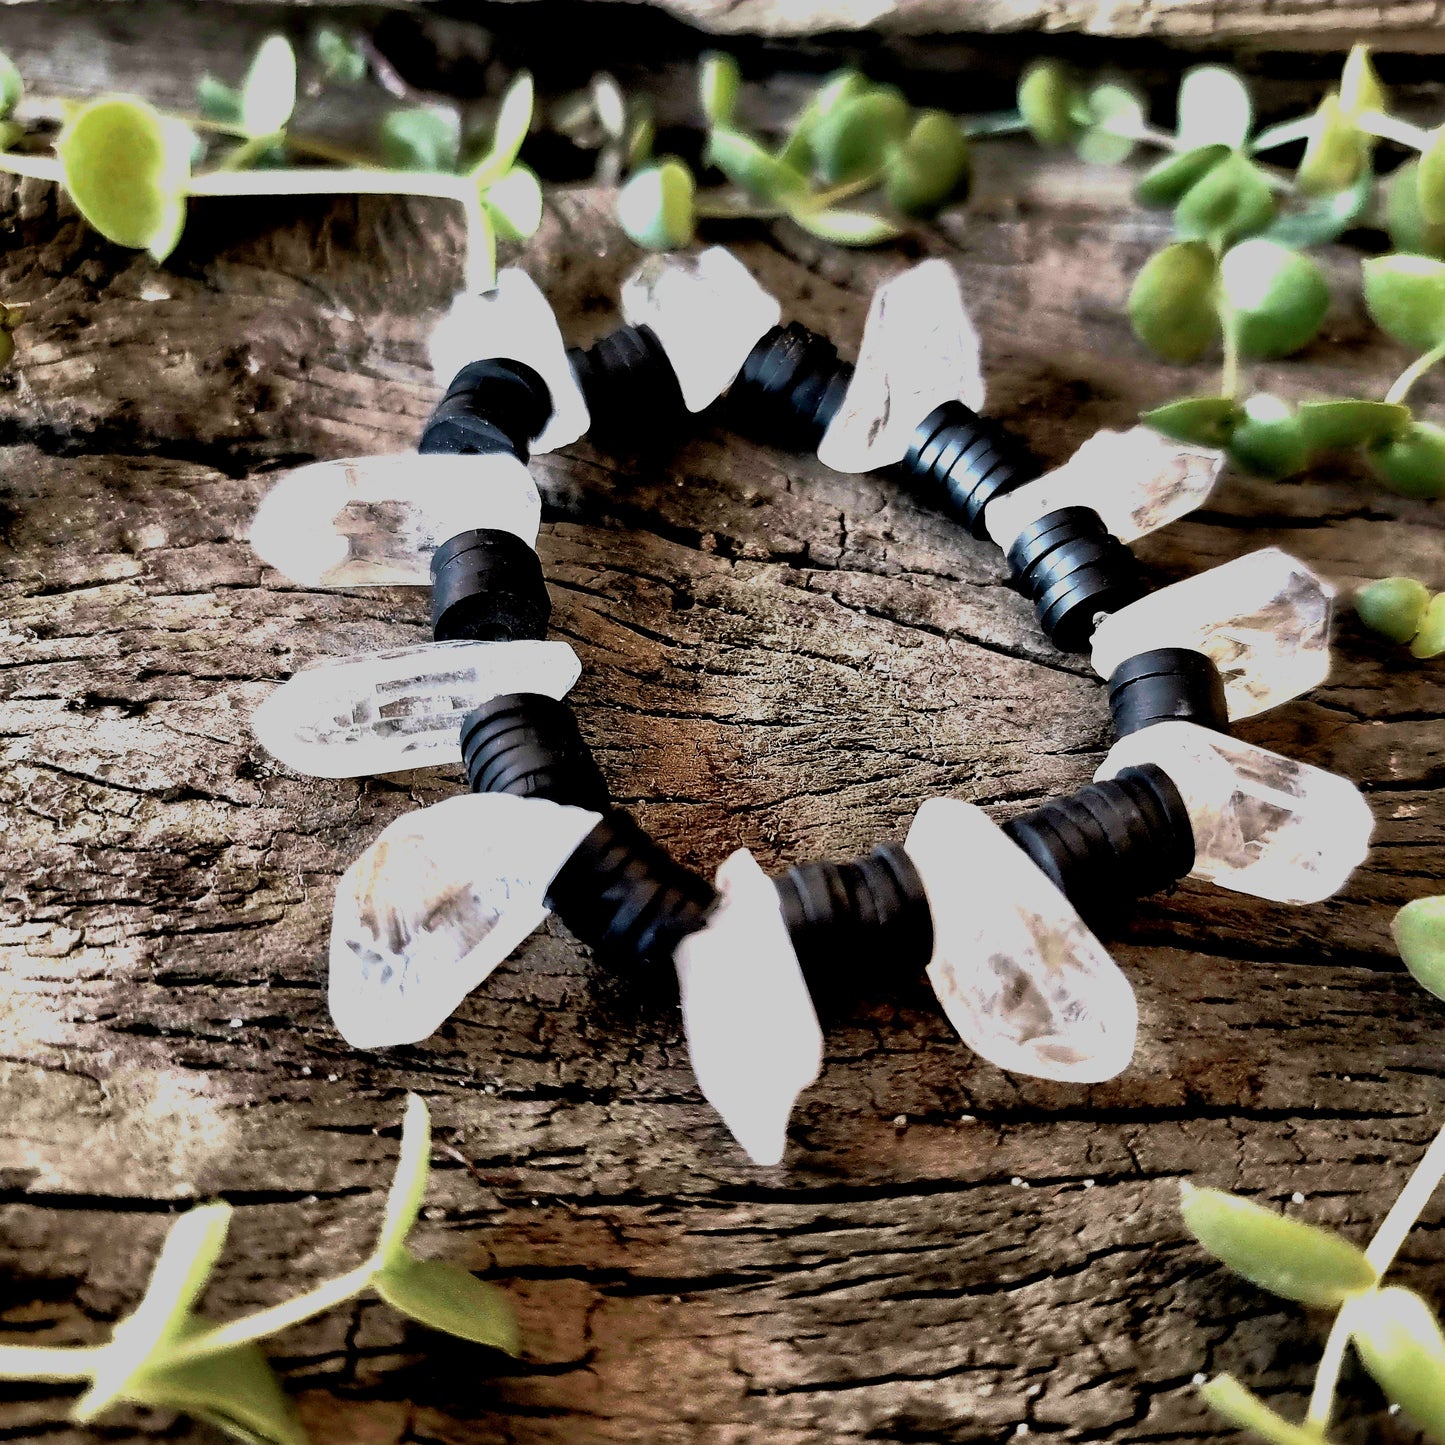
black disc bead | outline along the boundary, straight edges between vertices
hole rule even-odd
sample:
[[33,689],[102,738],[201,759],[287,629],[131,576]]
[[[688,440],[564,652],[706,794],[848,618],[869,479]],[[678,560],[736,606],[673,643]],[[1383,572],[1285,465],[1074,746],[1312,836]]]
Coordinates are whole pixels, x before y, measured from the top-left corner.
[[542,694],[521,693],[497,696],[467,714],[461,726],[461,751],[469,786],[474,793],[497,792],[544,799],[601,812],[610,806],[606,784],[567,704]]
[[708,880],[675,862],[624,810],[613,809],[592,829],[554,878],[545,901],[578,938],[617,963],[659,965],[668,962],[678,941],[703,926],[717,895]]
[[607,335],[588,348],[570,348],[567,354],[590,413],[589,437],[604,447],[626,451],[645,451],[675,440],[685,427],[689,414],[674,370],[656,334],[647,326],[624,326]]
[[444,542],[433,555],[431,563],[433,635],[437,641],[466,640],[500,641],[545,638],[551,607],[541,564],[535,551],[513,533],[493,529],[477,529],[458,534]]
[[1224,682],[1212,659],[1198,650],[1183,648],[1161,648],[1138,654],[1118,665],[1108,681],[1109,701],[1116,732],[1120,738],[1159,722],[1183,720],[1225,733],[1230,729]]
[[1042,475],[1042,465],[1024,443],[1001,425],[979,416],[961,401],[951,400],[934,409],[915,430],[901,468],[905,476],[978,538],[986,536],[984,512],[988,502]]
[[553,411],[549,388],[538,372],[521,362],[504,359],[489,359],[471,363],[460,370],[424,427],[418,450],[424,454],[459,454],[508,452],[527,462],[531,443],[543,430]]
[[1016,580],[1033,600],[1041,624],[1055,645],[1066,651],[1086,651],[1097,614],[1116,611],[1143,595],[1145,588],[1137,560],[1126,545],[1109,533],[1101,517],[1089,507],[1067,507],[1030,522],[1009,547],[1008,560]]
[[1003,830],[1061,890],[1085,920],[1093,924],[1110,921],[1133,899],[1168,887],[1191,871],[1196,853],[1187,807],[1173,782],[1159,767],[1149,764],[1123,769],[1115,779],[1093,783],[1004,824]]
[[815,451],[842,402],[855,368],[841,359],[831,341],[796,322],[770,329],[753,348],[727,394],[726,415],[730,423],[749,436],[791,451]]

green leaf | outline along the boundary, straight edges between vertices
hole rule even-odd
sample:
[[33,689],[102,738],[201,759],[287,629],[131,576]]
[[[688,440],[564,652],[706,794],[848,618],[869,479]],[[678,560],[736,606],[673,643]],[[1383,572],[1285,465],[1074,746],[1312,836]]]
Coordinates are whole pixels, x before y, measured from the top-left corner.
[[241,112],[241,91],[206,72],[197,83],[197,107],[203,117],[226,124],[239,124]]
[[1417,190],[1420,212],[1425,222],[1431,225],[1445,225],[1445,124],[1431,133],[1430,145],[1420,155],[1417,173]]
[[1145,104],[1136,90],[1116,82],[1105,82],[1091,88],[1084,100],[1084,111],[1087,117],[1083,131],[1075,140],[1075,150],[1081,160],[1092,164],[1117,164],[1127,159],[1136,146],[1138,133],[1145,121]]
[[1206,240],[1217,245],[1226,245],[1266,227],[1276,214],[1276,199],[1263,172],[1245,156],[1235,152],[1208,171],[1182,198],[1175,212],[1176,230],[1181,238]]
[[798,172],[806,172],[813,164],[812,137],[820,121],[836,107],[869,90],[869,81],[859,72],[849,68],[832,73],[799,114],[787,139],[777,156],[781,163]]
[[1343,399],[1303,403],[1299,408],[1299,417],[1307,443],[1312,450],[1323,451],[1352,449],[1402,432],[1411,422],[1411,409],[1401,404],[1367,400]]
[[515,1318],[505,1293],[457,1266],[441,1261],[423,1261],[403,1252],[374,1278],[374,1287],[384,1300],[406,1316],[432,1328],[515,1355],[521,1348]]
[[1220,331],[1214,296],[1216,263],[1209,246],[1200,243],[1182,242],[1167,246],[1148,259],[1132,286],[1127,308],[1135,334],[1151,349],[1172,362],[1187,363],[1198,359],[1211,345]]
[[833,106],[818,122],[811,139],[812,152],[820,174],[830,184],[846,183],[872,175],[879,171],[892,148],[903,141],[909,130],[911,109],[902,95],[894,89],[878,87]]
[[1211,1188],[1195,1188],[1186,1181],[1182,1186],[1181,1210],[1186,1226],[1204,1248],[1238,1274],[1274,1294],[1310,1305],[1334,1306],[1375,1286],[1378,1276],[1363,1252],[1332,1231],[1291,1219],[1238,1196]]
[[1071,143],[1080,133],[1082,128],[1075,114],[1084,104],[1083,90],[1071,69],[1062,62],[1054,59],[1040,59],[1031,63],[1023,72],[1017,90],[1018,108],[1035,140],[1042,146],[1057,147]]
[[374,1255],[384,1265],[403,1253],[406,1239],[415,1223],[426,1191],[430,1169],[431,1140],[429,1114],[426,1104],[418,1095],[409,1094],[404,1118],[397,1167],[389,1191],[384,1216]]
[[1414,255],[1389,255],[1365,260],[1363,264],[1365,304],[1373,318],[1390,336],[1423,353],[1445,339],[1445,262]]
[[182,125],[166,119],[144,101],[112,97],[91,102],[78,109],[57,140],[56,149],[63,166],[66,188],[87,222],[108,239],[124,246],[147,250],[160,261],[174,248],[185,219],[185,193],[190,173],[191,133]]
[[1315,121],[1296,175],[1297,184],[1307,194],[1333,194],[1350,187],[1368,164],[1370,156],[1369,140],[1342,109],[1339,96],[1331,93],[1323,99],[1315,115]]
[[818,237],[846,246],[865,247],[891,240],[902,234],[902,227],[884,217],[870,212],[834,207],[821,210],[803,208],[792,212],[792,217],[800,227]]
[[0,52],[0,118],[8,117],[13,113],[23,97],[24,91],[23,80],[17,67],[7,54]]
[[1232,399],[1221,397],[1199,397],[1178,400],[1141,414],[1140,421],[1145,425],[1172,439],[1192,445],[1221,448],[1227,445],[1235,424],[1241,415],[1240,407]]
[[1422,618],[1419,630],[1411,643],[1411,654],[1420,659],[1434,658],[1445,652],[1445,594],[1440,594],[1432,598]]
[[656,129],[650,99],[644,96],[635,98],[630,107],[628,128],[625,140],[625,163],[628,171],[636,170],[651,158],[656,137]]
[[1323,273],[1313,260],[1275,242],[1258,238],[1240,242],[1223,256],[1219,269],[1221,291],[1238,319],[1240,345],[1245,354],[1254,357],[1281,357],[1300,349],[1316,335],[1329,307],[1330,295]]
[[[1445,998],[1445,895],[1413,899],[1396,913],[1391,925],[1395,945],[1405,965],[1415,980],[1436,997]],[[1385,634],[1398,642],[1410,641],[1418,630],[1426,609],[1429,594],[1420,583],[1408,578],[1391,578],[1386,583],[1413,584],[1418,593],[1402,594],[1398,611],[1399,626]],[[1356,599],[1362,618],[1377,630],[1386,631],[1367,615],[1361,600],[1372,588],[1365,588]],[[1437,610],[1445,620],[1445,605]],[[1404,629],[1411,624],[1413,611],[1413,625],[1407,635]],[[1381,588],[1385,583],[1374,583],[1372,587]],[[1385,621],[1398,620],[1393,615]]]
[[1366,458],[1372,470],[1390,489],[1404,496],[1417,499],[1434,499],[1445,496],[1445,430],[1435,424],[1416,420],[1398,435],[1373,443],[1366,448]]
[[534,100],[534,85],[530,74],[523,70],[515,76],[501,100],[489,150],[471,171],[471,176],[480,189],[485,190],[509,171],[516,160],[531,124]]
[[720,169],[729,180],[758,199],[767,202],[783,202],[802,195],[807,185],[804,177],[771,154],[751,137],[739,131],[718,126],[709,136],[705,158]]
[[240,124],[251,137],[273,134],[282,130],[291,118],[295,105],[297,89],[297,69],[294,51],[288,39],[278,33],[267,37],[257,50],[240,89]]
[[1136,183],[1135,194],[1141,204],[1153,207],[1174,206],[1191,187],[1231,153],[1228,145],[1206,145],[1167,157],[1149,169]]
[[1353,226],[1363,221],[1370,211],[1374,195],[1374,176],[1371,170],[1363,169],[1352,186],[1343,191],[1319,197],[1302,209],[1280,214],[1261,234],[1263,238],[1275,241],[1295,249],[1302,249],[1331,242]]
[[618,220],[624,231],[635,243],[648,249],[665,250],[687,245],[693,237],[695,225],[695,183],[691,171],[678,159],[669,157],[640,169],[629,178],[619,193],[617,204]]
[[1237,1428],[1249,1431],[1274,1445],[1325,1445],[1323,1432],[1293,1423],[1273,1410],[1232,1376],[1225,1374],[1215,1377],[1200,1387],[1200,1394],[1207,1404]]
[[365,78],[367,67],[365,51],[358,40],[330,26],[322,26],[313,37],[313,51],[322,68],[325,79],[339,81],[344,84],[356,84]]
[[971,149],[968,140],[954,118],[944,111],[928,110],[919,114],[903,144],[894,151],[887,161],[886,193],[891,204],[903,214],[926,216],[934,215],[945,203],[967,191],[972,169]]
[[699,75],[699,91],[702,111],[711,126],[731,126],[741,82],[740,70],[733,56],[713,51],[703,55]]
[[1179,91],[1177,136],[1182,147],[1193,148],[1219,143],[1232,148],[1242,147],[1248,137],[1253,119],[1252,101],[1244,81],[1236,71],[1220,65],[1202,65],[1193,68],[1184,74]]
[[455,169],[460,149],[461,125],[459,113],[451,106],[426,105],[393,110],[383,116],[378,128],[382,152],[389,165],[402,169],[445,172]]
[[1419,1428],[1438,1438],[1445,1434],[1445,1338],[1430,1306],[1416,1292],[1392,1285],[1356,1303],[1350,1311],[1351,1338],[1366,1368],[1390,1400]]
[[[1377,580],[1362,587],[1354,595],[1354,606],[1363,623],[1372,630],[1397,643],[1408,643],[1415,637],[1430,599],[1430,592],[1417,579],[1401,576]],[[1393,924],[1397,945],[1404,957],[1400,931],[1402,918],[1412,905],[1408,905],[1396,917]],[[1445,951],[1438,962],[1442,971],[1441,987],[1445,989]],[[1440,913],[1440,929],[1445,930],[1445,910]],[[1445,950],[1445,931],[1440,934],[1441,948]],[[1438,902],[1445,906],[1445,899],[1427,900],[1417,902]],[[1432,992],[1441,992],[1427,983]],[[1407,956],[1406,965],[1414,969]]]
[[1340,86],[1340,106],[1347,115],[1355,116],[1368,112],[1385,112],[1388,108],[1388,95],[1379,78],[1370,55],[1369,46],[1357,44],[1350,49],[1342,72]]
[[1387,181],[1386,223],[1393,245],[1401,252],[1445,258],[1445,223],[1432,223],[1425,217],[1421,202],[1419,179],[1421,164],[1417,159],[1400,166]]
[[543,213],[543,196],[539,179],[529,167],[519,163],[486,191],[483,198],[502,238],[513,241],[521,241],[533,236],[540,227]]
[[1282,478],[1301,472],[1309,463],[1309,447],[1299,418],[1280,398],[1268,394],[1256,394],[1243,404],[1240,418],[1230,438],[1228,452],[1235,463],[1252,474],[1272,478]]

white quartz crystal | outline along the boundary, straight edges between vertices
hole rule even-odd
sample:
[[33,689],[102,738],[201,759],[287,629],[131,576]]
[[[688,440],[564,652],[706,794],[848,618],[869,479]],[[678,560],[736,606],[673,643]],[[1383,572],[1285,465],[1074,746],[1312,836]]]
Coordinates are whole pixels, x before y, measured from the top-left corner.
[[727,249],[714,246],[694,256],[657,255],[646,258],[624,282],[621,293],[621,311],[628,325],[646,325],[655,333],[674,370],[687,408],[696,413],[711,404],[734,380],[755,344],[781,319],[780,305]]
[[251,728],[258,741],[280,761],[299,772],[320,777],[355,777],[458,762],[460,755],[459,727],[466,714],[491,698],[515,692],[541,693],[560,700],[580,676],[580,663],[569,645],[558,641],[439,641],[327,661],[295,673],[254,711]]
[[1189,722],[1169,721],[1146,727],[1117,742],[1095,776],[1105,780],[1132,766],[1154,763],[1175,783],[1187,807],[1194,835],[1196,863],[1190,876],[1209,880],[1229,889],[1284,903],[1316,903],[1336,893],[1366,856],[1374,818],[1360,791],[1347,779]]
[[984,516],[990,537],[1006,551],[1027,524],[1060,508],[1085,505],[1098,513],[1112,534],[1126,543],[1161,528],[1202,505],[1214,487],[1224,459],[1221,451],[1183,445],[1141,425],[1124,432],[1103,430],[1086,441],[1063,466],[988,503]]
[[782,915],[776,887],[746,850],[739,850],[726,860],[716,875],[720,899],[704,928],[683,938],[675,950],[684,1024],[693,1067],[702,1092],[755,1164],[772,1165],[783,1159],[788,1119],[797,1095],[816,1079],[821,1068],[823,1035]]
[[329,1004],[335,1025],[350,1044],[367,1049],[411,1043],[428,1036],[546,917],[545,894],[553,878],[601,815],[540,799],[498,794],[465,794],[406,814],[389,825],[342,877],[336,894],[330,947]]
[[1245,718],[1280,704],[1322,683],[1328,675],[1331,613],[1335,588],[1281,549],[1266,548],[1166,587],[1104,619],[1092,635],[1092,663],[1099,675],[1107,680],[1121,663],[1137,654],[1161,648],[1189,648],[1208,654],[1222,675],[1230,719]]
[[819,445],[818,456],[827,466],[842,472],[865,472],[901,461],[906,453],[915,427],[938,406],[959,399],[976,412],[982,409],[985,395],[979,336],[965,306],[954,270],[943,259],[930,259],[894,277],[876,289],[867,318],[856,367],[842,403]]
[[585,400],[566,354],[566,347],[550,304],[531,277],[515,267],[499,271],[495,288],[483,294],[458,294],[447,314],[433,330],[430,341],[431,360],[437,382],[444,390],[464,366],[479,360],[498,358],[519,361],[537,371],[549,388],[553,411],[540,436],[530,445],[533,453],[544,453],[573,442],[587,431],[590,419]]
[[430,583],[430,557],[441,543],[464,531],[483,528],[510,532],[532,547],[540,524],[540,499],[528,469],[512,454],[424,455],[406,454],[317,462],[283,474],[264,499],[251,526],[250,542],[260,557],[296,583],[314,588]]
[[1129,1064],[1136,1040],[1137,1008],[1131,985],[1062,893],[980,809],[955,798],[926,800],[914,820],[904,845],[923,882],[933,920],[935,943],[927,974],[950,1021],[969,1046],[999,1067],[1045,1078],[1075,1082],[1095,1082],[1113,1077]]

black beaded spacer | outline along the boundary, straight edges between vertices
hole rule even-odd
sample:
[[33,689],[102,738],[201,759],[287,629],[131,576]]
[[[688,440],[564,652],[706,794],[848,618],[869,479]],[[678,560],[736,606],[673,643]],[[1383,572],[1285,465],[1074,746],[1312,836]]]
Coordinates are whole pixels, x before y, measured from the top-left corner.
[[506,359],[489,359],[471,363],[459,371],[423,429],[418,451],[423,454],[461,454],[507,452],[527,463],[530,445],[546,426],[553,409],[549,388],[537,372],[523,363]]
[[922,970],[931,958],[934,939],[932,918],[923,884],[903,847],[889,843],[862,857],[843,863],[814,862],[795,866],[775,883],[794,949],[812,991],[855,983],[866,970],[876,971],[881,963],[889,972]]
[[1187,721],[1222,732],[1229,732],[1228,706],[1222,678],[1212,659],[1202,652],[1185,648],[1162,648],[1135,655],[1117,666],[1109,680],[1109,702],[1116,732],[1120,738],[1163,721]]
[[590,414],[589,437],[605,447],[636,451],[671,442],[680,434],[689,415],[675,372],[656,334],[648,326],[625,326],[601,338],[589,348],[570,348],[567,354]]
[[520,693],[497,696],[467,714],[462,723],[460,738],[463,762],[471,791],[505,793],[548,800],[600,812],[610,807],[607,786],[567,704],[542,694]]
[[941,505],[948,515],[961,522],[976,539],[985,537],[984,509],[990,501],[1040,476],[1044,467],[1019,438],[997,423],[981,417],[960,401],[952,400],[936,408],[915,428],[907,454],[900,466],[905,476],[934,497],[941,493]]
[[1093,783],[1003,824],[1003,830],[1059,888],[1088,923],[1109,922],[1131,900],[1170,886],[1192,869],[1196,851],[1187,807],[1173,782],[1158,766],[1147,764],[1123,769],[1114,779]]
[[613,809],[593,828],[553,879],[545,902],[578,938],[617,962],[665,965],[681,938],[703,927],[717,895],[708,880],[677,863],[623,810]]
[[839,358],[833,342],[796,322],[771,328],[753,348],[727,393],[727,418],[750,436],[792,451],[815,451],[842,402],[855,368]]
[[541,564],[535,551],[513,533],[490,528],[465,531],[443,542],[431,559],[433,635],[437,641],[466,640],[500,641],[545,638],[551,605]]
[[1007,554],[1014,576],[1033,600],[1041,625],[1058,648],[1067,651],[1086,651],[1097,614],[1112,612],[1140,598],[1146,591],[1137,561],[1128,547],[1109,532],[1100,516],[1089,507],[1066,507],[1031,522],[1014,541]]

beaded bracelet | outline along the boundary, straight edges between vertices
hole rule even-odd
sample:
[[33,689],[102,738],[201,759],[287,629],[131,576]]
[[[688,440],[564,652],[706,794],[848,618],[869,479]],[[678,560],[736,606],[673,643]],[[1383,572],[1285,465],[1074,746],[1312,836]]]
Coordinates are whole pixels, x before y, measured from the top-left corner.
[[[255,736],[283,763],[317,776],[358,776],[462,760],[471,791],[396,820],[347,871],[337,891],[330,955],[330,1007],[340,1032],[359,1048],[413,1042],[428,1035],[553,911],[583,941],[618,965],[675,965],[689,1051],[702,1092],[756,1163],[780,1161],[793,1102],[821,1070],[822,1039],[813,996],[851,980],[880,955],[899,970],[925,969],[949,1021],[973,1049],[1002,1068],[1067,1082],[1103,1081],[1128,1065],[1138,1025],[1133,990],[1093,932],[1132,900],[1190,876],[1278,902],[1311,903],[1335,893],[1366,854],[1373,818],[1351,782],[1229,736],[1229,724],[1294,697],[1327,677],[1333,588],[1283,551],[1267,548],[1146,596],[1130,542],[1202,505],[1218,476],[1221,454],[1175,444],[1145,429],[1100,433],[1049,474],[1007,430],[984,419],[979,344],[950,267],[931,259],[890,280],[873,296],[856,367],[841,360],[831,341],[791,322],[731,253],[716,247],[691,258],[649,258],[623,285],[624,325],[589,348],[567,350],[548,302],[522,271],[503,271],[493,292],[459,297],[432,337],[433,368],[450,382],[413,456],[316,463],[283,476],[258,510],[251,537],[260,556],[302,585],[431,584],[433,643],[320,664],[295,674],[255,711]],[[541,517],[529,456],[589,435],[622,450],[678,434],[703,411],[749,434],[851,472],[891,468],[976,536],[996,541],[1056,646],[1092,653],[1119,737],[1090,784],[997,827],[981,809],[951,797],[926,800],[904,839],[847,862],[802,864],[771,881],[745,849],[724,861],[713,884],[675,862],[610,795],[564,699],[581,670],[569,646],[544,639],[551,606],[534,546]]]

